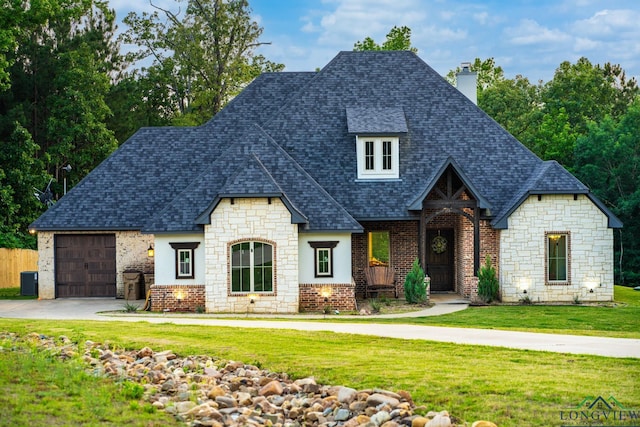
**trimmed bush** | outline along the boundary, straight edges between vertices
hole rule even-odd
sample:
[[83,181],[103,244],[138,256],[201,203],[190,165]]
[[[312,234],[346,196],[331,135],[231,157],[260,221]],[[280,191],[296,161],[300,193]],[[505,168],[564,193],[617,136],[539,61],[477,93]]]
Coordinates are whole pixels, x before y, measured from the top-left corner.
[[406,277],[404,285],[404,293],[407,303],[412,304],[416,304],[425,302],[427,298],[426,293],[426,287],[424,283],[425,274],[423,269],[421,267],[418,259],[415,259],[411,269]]
[[478,294],[479,298],[486,303],[498,300],[499,283],[497,278],[495,269],[492,265],[490,256],[487,255],[484,265],[478,270]]

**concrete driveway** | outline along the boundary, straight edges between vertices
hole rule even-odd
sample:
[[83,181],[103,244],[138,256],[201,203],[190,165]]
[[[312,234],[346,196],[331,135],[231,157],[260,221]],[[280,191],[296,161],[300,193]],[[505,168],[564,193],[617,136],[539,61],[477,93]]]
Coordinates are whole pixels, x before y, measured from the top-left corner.
[[[36,300],[0,300],[0,318],[120,321],[160,323],[170,323],[182,325],[199,325],[215,327],[235,327],[302,330],[303,331],[325,331],[406,339],[413,339],[461,344],[496,346],[509,348],[575,354],[587,354],[623,358],[640,358],[640,339],[626,339],[534,333],[481,329],[457,328],[375,323],[375,316],[370,316],[371,323],[330,323],[331,315],[323,322],[313,321],[323,319],[324,315],[265,316],[249,315],[244,319],[231,319],[216,315],[198,315],[182,313],[161,314],[141,312],[130,314],[123,312],[125,303],[134,303],[142,307],[143,301],[134,302],[121,300],[84,298],[80,299]],[[410,317],[440,315],[464,309],[468,306],[459,301],[443,300],[431,308],[410,314],[394,315],[382,315],[376,317]],[[269,320],[275,317],[296,319],[295,321]],[[348,317],[341,314],[340,319]]]

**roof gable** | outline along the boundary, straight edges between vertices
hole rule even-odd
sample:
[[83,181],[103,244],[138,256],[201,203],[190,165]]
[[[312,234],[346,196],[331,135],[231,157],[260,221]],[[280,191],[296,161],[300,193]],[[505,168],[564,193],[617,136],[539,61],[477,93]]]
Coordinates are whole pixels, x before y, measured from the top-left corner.
[[478,206],[482,209],[491,209],[491,205],[479,191],[475,187],[472,182],[453,158],[449,157],[442,164],[438,169],[434,169],[435,173],[433,174],[431,179],[427,181],[427,185],[423,191],[410,203],[408,209],[411,210],[418,211],[422,210],[423,202],[449,167],[453,168],[467,190],[474,199],[478,201]]
[[143,231],[151,233],[158,233],[196,231],[204,224],[209,223],[209,216],[221,199],[227,197],[280,197],[292,214],[292,222],[304,224],[303,231],[324,230],[360,232],[363,228],[289,156],[258,127],[253,125],[245,134],[238,136],[236,142],[215,161],[211,166],[195,179],[169,204],[149,221]]
[[497,214],[492,222],[493,227],[499,229],[504,229],[508,228],[508,217],[531,195],[558,194],[585,194],[608,218],[608,225],[612,228],[621,228],[623,223],[610,211],[605,207],[599,199],[593,195],[585,185],[572,175],[558,163],[554,160],[541,162],[531,175],[505,205],[500,213]]

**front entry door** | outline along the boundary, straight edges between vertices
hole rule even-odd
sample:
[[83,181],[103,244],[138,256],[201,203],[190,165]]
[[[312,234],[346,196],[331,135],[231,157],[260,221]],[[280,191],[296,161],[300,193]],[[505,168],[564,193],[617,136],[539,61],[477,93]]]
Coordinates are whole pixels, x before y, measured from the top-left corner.
[[426,233],[427,242],[427,269],[426,273],[430,276],[431,282],[431,292],[451,292],[455,290],[454,285],[454,233],[453,229],[428,229]]

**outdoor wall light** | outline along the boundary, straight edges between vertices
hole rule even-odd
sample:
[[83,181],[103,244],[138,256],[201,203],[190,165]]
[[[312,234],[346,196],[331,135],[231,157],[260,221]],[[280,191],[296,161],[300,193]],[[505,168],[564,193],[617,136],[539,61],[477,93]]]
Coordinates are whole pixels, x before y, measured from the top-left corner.
[[150,244],[148,249],[147,251],[148,257],[154,257],[154,254],[155,252],[152,244]]
[[175,292],[175,297],[178,302],[181,302],[184,298],[184,292],[181,290],[179,290]]
[[521,291],[523,294],[527,294],[528,290],[531,286],[531,279],[528,277],[520,277],[518,281],[518,287]]
[[592,278],[594,279],[587,280],[585,284],[585,286],[589,289],[589,293],[594,293],[594,289],[597,287],[601,286],[601,284],[598,278]]
[[257,299],[258,295],[254,294],[249,294],[248,296],[250,305],[251,304],[255,304],[255,303]]
[[320,295],[322,296],[325,303],[328,302],[329,298],[331,295],[331,290],[329,287],[325,287],[321,289]]

